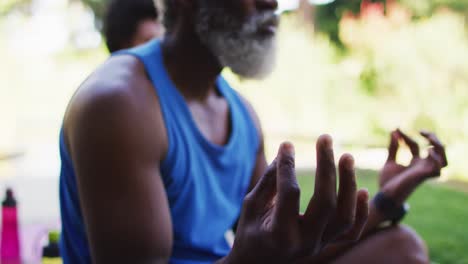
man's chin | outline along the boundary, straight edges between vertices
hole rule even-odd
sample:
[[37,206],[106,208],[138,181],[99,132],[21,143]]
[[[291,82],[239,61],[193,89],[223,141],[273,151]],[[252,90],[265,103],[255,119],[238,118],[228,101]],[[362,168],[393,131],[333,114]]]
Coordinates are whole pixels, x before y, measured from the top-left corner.
[[258,72],[253,72],[237,71],[231,68],[229,69],[240,78],[242,79],[251,80],[263,80],[267,78],[272,74],[273,70]]
[[261,80],[265,79],[270,76],[273,72],[275,67],[275,58],[270,57],[261,64],[250,65],[247,63],[243,65],[242,64],[227,66],[232,72],[242,79]]
[[223,64],[238,76],[244,79],[262,80],[266,78],[272,74],[275,68],[276,64],[276,48],[270,48],[257,53],[249,53],[236,56],[226,56],[223,58],[219,57],[221,64]]

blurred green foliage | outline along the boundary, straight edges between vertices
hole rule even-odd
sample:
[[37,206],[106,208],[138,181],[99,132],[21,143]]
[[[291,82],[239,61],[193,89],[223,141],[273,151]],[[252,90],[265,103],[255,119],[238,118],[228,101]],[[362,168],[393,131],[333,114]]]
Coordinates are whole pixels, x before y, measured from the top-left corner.
[[329,36],[331,40],[337,44],[341,45],[342,44],[339,38],[339,23],[344,13],[348,12],[352,12],[354,14],[358,14],[360,10],[361,0],[337,0],[329,4],[316,7],[315,20],[316,27],[320,32],[324,33]]
[[[339,37],[339,22],[345,13],[350,12],[356,15],[360,13],[361,9],[360,9],[362,0],[337,0],[332,3],[325,5],[317,6],[315,17],[316,28],[321,32],[329,35],[331,40],[342,47],[342,43]],[[468,18],[468,0],[398,0],[398,2],[409,9],[413,15],[414,19],[429,17],[440,8],[448,8],[463,14]],[[373,3],[382,3],[386,4],[390,2],[394,2],[396,1],[380,0],[369,0]]]
[[[31,0],[0,0],[0,18],[13,11],[20,11],[24,13],[29,13],[31,5],[34,2]],[[102,20],[105,14],[106,4],[111,0],[67,0],[70,2],[81,2],[92,10],[95,16],[96,24],[97,29],[101,29]]]
[[14,10],[19,10],[26,11],[29,9],[29,5],[30,5],[32,1],[30,0],[3,0],[1,1],[0,2],[0,18],[8,13],[13,11]]
[[416,17],[428,17],[438,9],[442,7],[446,7],[458,12],[465,13],[463,14],[468,15],[468,0],[400,0],[400,2],[409,8],[414,13]]

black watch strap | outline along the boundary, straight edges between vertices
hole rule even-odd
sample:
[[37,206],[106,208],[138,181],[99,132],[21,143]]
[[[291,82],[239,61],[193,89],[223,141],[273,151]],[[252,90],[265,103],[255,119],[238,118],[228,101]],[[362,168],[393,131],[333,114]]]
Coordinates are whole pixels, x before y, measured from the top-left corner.
[[398,204],[394,202],[394,200],[385,195],[383,192],[379,192],[373,199],[375,207],[384,215],[386,219],[392,222],[392,224],[396,224],[400,222],[404,217],[407,213],[409,209],[409,205],[406,203],[399,205]]

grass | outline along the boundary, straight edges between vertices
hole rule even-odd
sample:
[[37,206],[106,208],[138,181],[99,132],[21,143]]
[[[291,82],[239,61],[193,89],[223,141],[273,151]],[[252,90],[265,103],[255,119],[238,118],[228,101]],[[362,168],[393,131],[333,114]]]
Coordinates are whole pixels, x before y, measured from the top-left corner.
[[[422,186],[410,197],[409,202],[411,206],[410,212],[405,219],[404,223],[414,228],[422,237],[427,243],[430,253],[432,263],[445,264],[468,264],[468,228],[466,225],[468,217],[468,212],[466,205],[468,201],[468,194],[454,190],[442,184],[427,183]],[[301,201],[301,207],[304,211],[313,192],[313,172],[303,172],[299,174],[299,181],[302,190]],[[368,188],[371,194],[375,194],[377,190],[377,173],[374,171],[358,171],[359,186]]]

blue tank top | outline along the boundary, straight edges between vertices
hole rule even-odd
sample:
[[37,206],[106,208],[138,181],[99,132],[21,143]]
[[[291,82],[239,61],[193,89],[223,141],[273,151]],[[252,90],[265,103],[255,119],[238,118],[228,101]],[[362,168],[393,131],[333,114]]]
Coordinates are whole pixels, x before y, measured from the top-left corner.
[[[204,137],[199,130],[183,97],[170,79],[164,65],[159,41],[152,41],[142,46],[119,52],[113,56],[126,53],[135,56],[142,61],[159,97],[160,104],[167,132],[169,145],[166,158],[161,163],[160,170],[168,199],[173,226],[174,243],[170,263],[178,264],[210,263],[227,255],[231,249],[224,235],[232,227],[239,216],[243,199],[247,191],[254,168],[259,144],[258,131],[248,111],[238,95],[220,75],[216,81],[218,92],[228,101],[231,124],[231,133],[227,144],[223,146],[213,144]],[[65,144],[62,132],[60,138],[60,152],[62,161],[60,179],[60,200],[62,224],[62,233],[60,243],[64,264],[82,264],[91,263],[90,253],[80,206],[79,197],[73,163]]]

